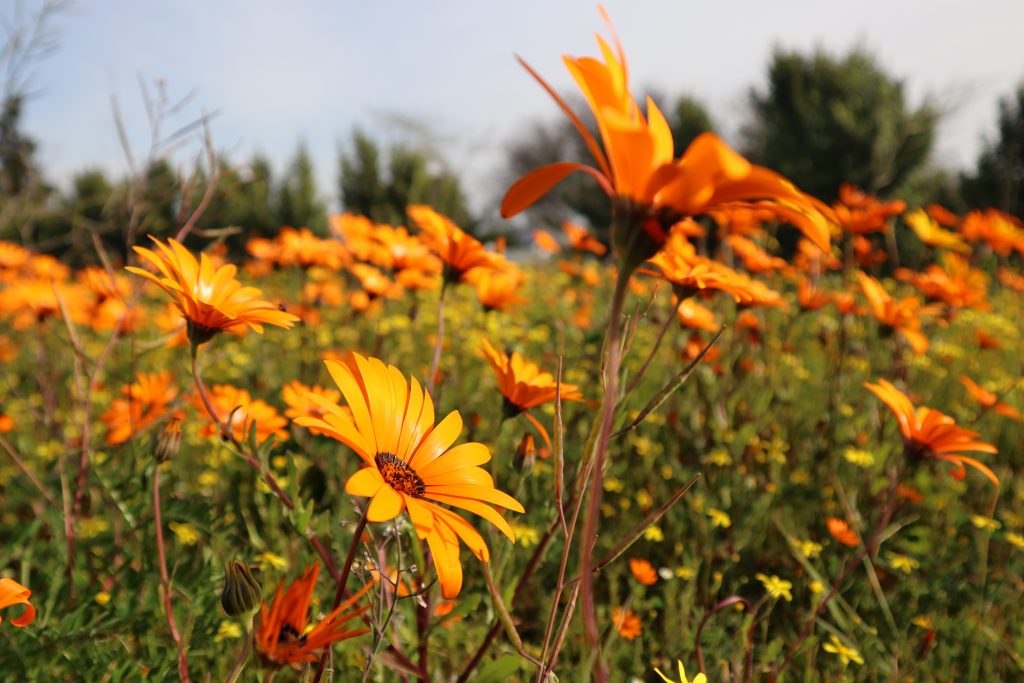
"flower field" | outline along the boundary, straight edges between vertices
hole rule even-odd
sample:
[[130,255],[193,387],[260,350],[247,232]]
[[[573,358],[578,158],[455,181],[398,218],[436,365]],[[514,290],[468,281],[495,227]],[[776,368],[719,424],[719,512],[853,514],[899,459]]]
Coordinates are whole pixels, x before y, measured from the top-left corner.
[[332,215],[327,233],[283,226],[273,238],[244,235],[241,250],[183,220],[170,234],[140,235],[124,263],[95,240],[96,264],[77,268],[13,242],[0,242],[0,619],[0,672],[11,681],[558,681],[1009,681],[1024,678],[1024,401],[1021,397],[1024,303],[1024,224],[1009,214],[985,207],[956,214],[935,203],[917,207],[844,185],[835,204],[816,199],[776,172],[748,161],[711,132],[676,150],[658,105],[631,95],[623,50],[609,25],[596,56],[565,59],[587,111],[574,108],[528,65],[593,155],[589,166],[568,161],[538,167],[510,185],[499,210],[509,219],[537,202],[570,174],[585,173],[613,213],[608,233],[576,225],[537,226],[527,248],[506,249],[503,240],[480,241],[430,205],[409,205],[404,227],[349,213]]

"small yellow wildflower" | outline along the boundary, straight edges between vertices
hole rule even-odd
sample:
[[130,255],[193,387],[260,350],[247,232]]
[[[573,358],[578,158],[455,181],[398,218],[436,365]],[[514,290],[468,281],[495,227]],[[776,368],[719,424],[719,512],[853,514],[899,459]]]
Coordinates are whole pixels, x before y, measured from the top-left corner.
[[903,572],[905,574],[909,574],[921,566],[915,559],[905,555],[889,552],[888,554],[888,563],[891,569]]
[[677,660],[678,674],[679,678],[678,681],[669,678],[657,668],[653,669],[665,683],[707,683],[707,676],[703,673],[698,673],[692,680],[687,678],[683,663],[679,660]]
[[823,550],[823,546],[820,544],[811,540],[799,540],[795,542],[801,554],[808,559],[814,559],[818,557]]
[[653,498],[646,490],[642,490],[637,493],[636,497],[636,501],[639,506],[643,509],[647,509],[651,507],[653,503]]
[[848,448],[844,453],[844,458],[850,463],[863,468],[869,468],[875,464],[875,456],[870,452],[862,449]]
[[719,450],[707,455],[703,460],[705,464],[718,466],[721,467],[726,467],[731,465],[733,461],[730,454],[724,450]]
[[[664,540],[664,535],[659,526],[652,524],[644,530],[643,535],[645,540],[656,542],[660,542]],[[518,534],[517,539],[518,541]]]
[[696,571],[694,568],[687,566],[681,566],[676,568],[674,572],[677,577],[683,580],[692,580],[696,575]]
[[109,524],[106,519],[99,517],[88,517],[79,521],[79,536],[84,539],[92,538],[108,530]]
[[920,628],[927,630],[930,630],[934,628],[933,621],[929,616],[925,615],[920,615],[913,618],[912,623]]
[[800,485],[807,485],[810,481],[810,473],[802,469],[798,469],[793,471],[790,476],[790,480],[793,484]]
[[1005,540],[1015,547],[1020,550],[1024,550],[1024,535],[1019,534],[1015,532],[1010,532],[1005,535]]
[[228,620],[220,623],[218,630],[214,638],[215,642],[221,642],[227,639],[239,639],[242,635],[242,630],[240,625],[236,622],[232,620]]
[[665,465],[661,467],[660,474],[664,479],[668,479],[672,478],[673,474],[673,469],[670,465]]
[[622,481],[613,477],[607,477],[603,483],[603,487],[605,491],[617,493],[624,490],[624,485]]
[[754,576],[763,584],[765,589],[771,597],[776,599],[783,598],[788,602],[792,602],[792,595],[791,590],[793,586],[791,582],[780,578],[776,575],[769,576],[759,573]]
[[101,591],[95,595],[94,599],[97,604],[103,606],[109,603],[111,599],[111,595],[105,591]]
[[178,542],[184,545],[191,546],[196,544],[200,538],[198,531],[191,524],[172,522],[168,525],[176,537]]
[[981,515],[971,515],[971,521],[975,527],[989,532],[993,532],[1001,528],[1001,523],[993,518]]
[[529,548],[535,546],[539,540],[539,534],[536,528],[530,526],[510,523],[518,544],[520,544],[525,548]]
[[219,477],[218,473],[212,470],[204,470],[197,476],[197,481],[200,486],[206,488],[214,487],[219,481]]
[[261,564],[264,569],[272,568],[278,570],[284,569],[287,565],[287,561],[280,556],[270,551],[266,551],[257,557],[257,561]]
[[845,668],[851,661],[859,665],[863,665],[864,661],[858,650],[847,646],[834,634],[830,636],[830,642],[823,645],[823,649],[828,652],[835,654],[840,660]]
[[812,581],[808,586],[809,589],[813,594],[818,595],[824,591],[824,585],[819,581]]
[[711,519],[713,527],[729,528],[732,523],[730,516],[724,511],[714,508],[709,508],[707,512],[708,517]]

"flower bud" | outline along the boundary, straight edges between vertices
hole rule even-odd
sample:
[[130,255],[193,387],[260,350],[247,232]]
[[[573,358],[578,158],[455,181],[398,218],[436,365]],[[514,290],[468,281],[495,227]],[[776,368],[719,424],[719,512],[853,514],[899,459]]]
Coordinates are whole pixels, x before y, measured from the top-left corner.
[[259,583],[255,581],[248,566],[244,563],[232,561],[225,564],[225,583],[221,598],[221,603],[224,610],[229,616],[245,616],[251,614],[260,606],[262,599],[262,592]]
[[170,460],[177,454],[180,448],[181,440],[181,419],[177,417],[171,417],[164,426],[157,439],[154,449],[153,455],[159,465]]
[[522,471],[527,472],[532,471],[536,456],[536,448],[533,435],[527,432],[522,438],[516,450],[514,461],[516,468]]

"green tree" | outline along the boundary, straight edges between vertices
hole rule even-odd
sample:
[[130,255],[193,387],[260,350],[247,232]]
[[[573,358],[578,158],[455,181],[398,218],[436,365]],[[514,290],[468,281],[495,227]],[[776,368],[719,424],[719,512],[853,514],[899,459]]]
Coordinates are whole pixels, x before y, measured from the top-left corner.
[[436,155],[427,150],[405,145],[392,146],[384,156],[377,144],[360,130],[353,131],[351,150],[340,155],[339,184],[342,205],[349,211],[367,216],[378,222],[393,224],[405,223],[407,205],[420,203],[428,204],[449,217],[464,229],[471,229],[474,225],[459,179]]
[[968,205],[975,207],[995,207],[1024,219],[1024,85],[1020,85],[1014,94],[1002,99],[999,104],[997,139],[987,142],[980,154],[974,172],[961,176],[961,192]]
[[927,101],[914,109],[907,104],[903,83],[886,73],[872,56],[859,48],[840,58],[819,50],[811,55],[776,50],[769,66],[767,87],[749,93],[752,119],[744,131],[745,151],[751,159],[784,174],[804,190],[825,200],[836,198],[840,184],[848,181],[874,193],[894,192],[916,172],[924,168],[932,148],[940,113]]
[[325,206],[318,196],[318,189],[316,183],[312,161],[305,145],[301,144],[287,173],[283,176],[277,189],[276,224],[296,227],[306,227],[315,233],[322,236],[327,234],[327,215]]

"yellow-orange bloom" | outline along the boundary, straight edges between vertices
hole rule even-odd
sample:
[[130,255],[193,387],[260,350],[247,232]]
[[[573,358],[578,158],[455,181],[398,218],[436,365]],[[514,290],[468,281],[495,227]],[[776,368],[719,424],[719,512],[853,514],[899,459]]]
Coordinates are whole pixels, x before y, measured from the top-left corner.
[[448,218],[427,205],[411,205],[407,210],[409,215],[425,234],[428,242],[444,263],[444,277],[447,282],[460,282],[467,271],[479,267],[490,268],[495,264],[494,255],[486,250],[483,244],[465,232]]
[[897,332],[908,342],[915,353],[921,354],[928,350],[929,343],[927,338],[920,330],[922,317],[931,313],[934,309],[922,305],[921,301],[915,297],[907,297],[897,300],[890,296],[878,280],[862,272],[858,272],[861,288],[868,300],[872,314],[887,330]]
[[833,517],[827,518],[827,526],[830,534],[834,539],[843,544],[850,547],[856,547],[860,541],[859,535],[850,526],[845,520]]
[[613,49],[601,36],[597,36],[602,58],[564,56],[564,62],[579,87],[597,123],[600,144],[569,106],[526,62],[519,61],[551,96],[580,133],[597,166],[562,161],[535,169],[512,185],[501,203],[501,215],[508,218],[527,208],[574,171],[592,176],[611,199],[616,219],[612,239],[620,258],[629,269],[651,257],[664,242],[670,227],[684,218],[736,206],[754,207],[769,206],[781,218],[795,225],[823,249],[828,249],[830,208],[799,191],[792,183],[768,169],[751,164],[713,134],[701,133],[679,158],[675,158],[670,126],[653,100],[646,99],[646,117],[630,93],[625,56],[616,37]]
[[630,571],[634,579],[646,586],[650,586],[657,583],[658,577],[657,571],[650,562],[644,559],[636,558],[630,558],[629,563]]
[[[546,403],[555,401],[558,396],[558,386],[552,373],[542,371],[536,364],[525,359],[516,351],[510,355],[495,349],[488,340],[484,338],[482,348],[485,356],[492,366],[498,378],[499,389],[504,399],[506,414],[512,416]],[[561,400],[582,400],[582,395],[576,385],[561,383]]]
[[241,335],[250,329],[262,334],[264,323],[289,328],[299,319],[269,302],[260,299],[260,292],[257,288],[243,286],[235,277],[238,268],[230,264],[215,268],[212,259],[203,252],[199,261],[182,245],[174,239],[165,244],[151,237],[160,253],[138,246],[133,249],[159,271],[156,275],[141,268],[129,267],[125,269],[155,283],[169,295],[186,320],[190,337],[195,344],[206,343],[220,330]]
[[996,394],[979,385],[966,375],[961,375],[960,380],[971,396],[973,400],[986,410],[991,410],[996,413],[1015,420],[1020,421],[1024,420],[1024,416],[1015,408],[999,400]]
[[109,409],[99,417],[107,426],[106,442],[111,445],[124,443],[167,414],[170,405],[178,395],[169,370],[156,373],[137,373],[136,382],[122,388],[123,398],[114,399]]
[[953,466],[952,475],[959,480],[966,476],[966,464],[977,470],[998,486],[999,480],[987,466],[975,459],[959,454],[964,451],[994,454],[998,452],[995,446],[978,439],[979,433],[957,426],[953,418],[937,410],[924,406],[915,408],[908,397],[888,381],[881,379],[877,384],[865,383],[866,387],[887,405],[896,416],[904,442],[904,454],[913,462],[926,458],[950,462]]
[[350,629],[347,622],[369,610],[369,605],[353,608],[356,603],[374,584],[369,583],[333,610],[313,627],[307,626],[308,616],[312,593],[319,573],[319,563],[306,568],[302,576],[285,589],[285,580],[281,579],[270,605],[261,604],[253,635],[257,654],[266,665],[277,668],[287,665],[298,667],[317,660],[318,651],[338,641],[356,637],[369,632],[368,628]]
[[[288,407],[285,411],[285,416],[294,421],[302,417],[323,418],[327,412],[322,406],[321,402],[309,399],[310,393],[325,401],[336,404],[340,399],[340,393],[332,389],[325,389],[319,386],[308,386],[296,380],[282,387],[282,397]],[[307,427],[311,434],[322,435],[323,431],[315,427]]]
[[564,221],[561,226],[569,241],[570,247],[577,251],[593,253],[598,256],[604,255],[608,248],[596,238],[591,235],[585,228],[569,221]]
[[353,353],[346,363],[325,361],[329,372],[342,393],[351,412],[313,394],[307,396],[326,410],[325,418],[299,417],[295,424],[322,429],[325,434],[351,447],[366,464],[349,478],[344,489],[351,495],[371,497],[366,516],[370,522],[388,521],[407,509],[417,535],[428,542],[445,598],[452,599],[461,591],[463,574],[459,556],[460,538],[480,561],[489,562],[489,551],[483,537],[464,518],[437,504],[442,503],[480,515],[500,529],[513,542],[515,534],[496,508],[523,512],[522,506],[512,497],[496,489],[490,475],[480,466],[492,457],[484,444],[471,442],[451,447],[462,430],[462,418],[456,410],[435,425],[433,401],[414,377],[408,381],[396,367]]
[[846,232],[857,235],[862,235],[874,232],[886,232],[888,228],[888,219],[900,214],[906,209],[906,203],[901,200],[882,202],[877,198],[865,193],[853,185],[844,183],[840,188],[839,202],[833,206],[839,224]]
[[904,216],[904,220],[922,242],[933,247],[947,249],[961,253],[970,253],[971,248],[959,234],[943,229],[936,220],[931,217],[924,209],[919,208]]
[[612,623],[617,630],[620,636],[628,640],[633,640],[642,634],[642,624],[638,616],[630,609],[623,610],[622,608],[617,607],[612,609]]
[[474,286],[479,301],[485,311],[502,310],[518,304],[523,303],[528,300],[519,294],[524,278],[522,272],[513,267],[499,270],[488,268],[474,268],[466,275],[466,279]]
[[12,579],[8,578],[0,578],[0,611],[15,605],[24,605],[24,610],[21,615],[10,619],[10,624],[20,628],[27,626],[34,621],[36,613],[34,606],[29,601],[31,591]]
[[[210,388],[208,395],[217,415],[210,418],[227,423],[235,439],[239,441],[245,441],[254,424],[257,441],[261,443],[272,435],[281,439],[287,438],[287,420],[279,414],[275,408],[261,400],[254,400],[248,391],[231,385],[216,385]],[[201,434],[208,437],[218,434],[218,426],[211,422],[201,430]],[[209,411],[200,397],[196,396],[192,402],[209,416]]]

